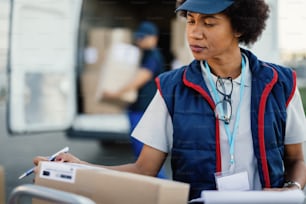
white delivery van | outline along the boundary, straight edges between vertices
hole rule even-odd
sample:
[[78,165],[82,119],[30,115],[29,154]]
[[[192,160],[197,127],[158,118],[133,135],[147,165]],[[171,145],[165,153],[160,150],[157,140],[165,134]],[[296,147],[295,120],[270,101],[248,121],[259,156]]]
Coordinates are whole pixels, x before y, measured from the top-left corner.
[[[138,57],[137,52],[130,49],[124,54],[127,44],[132,45],[131,39],[133,30],[142,20],[150,20],[157,24],[160,30],[159,46],[167,61],[171,61],[170,44],[171,27],[172,21],[176,19],[175,8],[175,1],[157,0],[144,1],[140,0],[127,1],[111,0],[106,1],[92,0],[12,0],[11,4],[10,31],[9,35],[8,82],[7,124],[10,134],[40,133],[52,131],[66,131],[69,137],[93,138],[104,142],[123,141],[128,140],[130,124],[125,110],[129,102],[113,103],[101,102],[97,96],[101,79],[102,68],[105,63],[107,55],[116,56],[123,56],[130,62]],[[118,78],[113,79],[119,83],[129,72],[124,73],[122,69],[118,74]],[[109,54],[116,43],[117,52]],[[119,61],[118,57],[115,63]]]

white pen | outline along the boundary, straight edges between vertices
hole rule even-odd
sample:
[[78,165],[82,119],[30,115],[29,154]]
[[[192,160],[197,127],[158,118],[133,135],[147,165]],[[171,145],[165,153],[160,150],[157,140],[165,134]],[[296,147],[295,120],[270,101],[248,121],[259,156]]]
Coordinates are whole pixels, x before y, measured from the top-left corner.
[[[49,161],[53,161],[60,153],[67,153],[69,151],[69,147],[66,147],[61,150],[52,155],[48,158]],[[19,179],[21,179],[33,173],[35,169],[35,167],[32,168],[28,170],[19,177]]]

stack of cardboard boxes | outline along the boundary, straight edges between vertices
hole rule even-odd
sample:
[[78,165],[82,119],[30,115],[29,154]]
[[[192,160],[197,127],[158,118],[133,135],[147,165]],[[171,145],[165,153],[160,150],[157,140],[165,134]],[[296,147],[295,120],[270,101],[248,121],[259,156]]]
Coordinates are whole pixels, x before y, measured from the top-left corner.
[[132,33],[130,29],[124,28],[116,28],[112,29],[108,28],[93,28],[88,33],[88,46],[85,52],[85,61],[86,65],[81,77],[81,91],[83,99],[83,107],[84,113],[89,114],[112,113],[119,113],[124,112],[127,105],[136,100],[136,93],[132,92],[125,95],[120,100],[112,101],[103,99],[103,91],[114,91],[118,90],[131,81],[135,74],[139,66],[140,54],[141,56],[140,50],[136,47],[132,45]]

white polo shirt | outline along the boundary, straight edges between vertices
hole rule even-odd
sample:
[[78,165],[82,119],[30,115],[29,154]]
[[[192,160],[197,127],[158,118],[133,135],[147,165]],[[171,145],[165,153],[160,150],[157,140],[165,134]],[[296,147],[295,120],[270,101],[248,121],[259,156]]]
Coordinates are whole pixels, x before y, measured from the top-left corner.
[[[132,136],[149,146],[150,146],[166,153],[171,153],[173,136],[172,138],[173,129],[172,122],[165,103],[158,90],[137,126],[133,131]],[[248,172],[250,187],[254,190],[258,190],[262,188],[260,183],[257,165],[257,161],[254,154],[251,132],[250,107],[251,101],[251,72],[250,72],[248,60],[246,60],[246,70],[244,96],[241,105],[241,118],[239,122],[237,134],[235,141],[235,147],[234,151],[235,159],[235,169],[238,171],[242,170]],[[306,121],[304,111],[300,94],[297,88],[291,101],[287,107],[287,118],[286,127],[285,144],[292,144],[301,143],[306,140]],[[222,170],[225,171],[229,168],[230,159],[228,139],[224,127],[223,122],[220,122],[220,137],[222,165]],[[232,102],[232,116],[230,124],[230,131],[232,132],[235,119],[240,96],[240,81],[241,77],[240,76],[233,80],[233,90],[231,98]],[[202,75],[210,92],[212,93],[212,89],[208,80],[206,70],[202,66]],[[218,77],[213,76],[214,83]]]

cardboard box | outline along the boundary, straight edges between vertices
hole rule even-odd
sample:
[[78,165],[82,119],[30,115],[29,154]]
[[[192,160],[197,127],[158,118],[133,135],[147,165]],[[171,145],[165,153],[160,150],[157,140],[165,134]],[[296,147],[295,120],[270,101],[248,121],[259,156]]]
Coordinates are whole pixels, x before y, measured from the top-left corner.
[[[103,99],[103,91],[115,92],[121,89],[133,81],[138,70],[140,66],[141,52],[139,48],[131,44],[123,43],[113,43],[108,51],[104,62],[101,68],[99,82],[96,95],[97,95],[97,99]],[[137,98],[137,92],[133,90],[126,93],[119,99],[124,102],[130,103],[134,102]]]
[[120,101],[113,101],[101,100],[97,99],[97,90],[99,85],[100,75],[99,77],[100,73],[98,70],[88,70],[84,72],[83,73],[81,77],[81,91],[83,103],[83,112],[87,114],[110,114],[108,113],[114,114],[121,113],[125,112],[128,103]]
[[133,80],[138,70],[141,56],[140,50],[136,47],[130,44],[122,43],[113,43],[107,53],[105,60],[99,69],[87,69],[82,73],[81,80],[81,91],[83,99],[83,105],[84,113],[92,114],[103,113],[120,113],[124,112],[129,104],[137,100],[137,91],[133,90],[126,93],[118,100],[108,100],[103,98],[104,91],[115,92],[119,90],[129,83]]
[[109,48],[112,30],[108,28],[93,28],[88,31],[87,36],[87,48],[85,49],[84,58],[86,66],[86,69],[90,69],[90,70],[94,69],[99,70],[104,59],[106,52],[107,49]]
[[127,28],[94,28],[88,31],[88,46],[85,50],[85,69],[81,77],[81,92],[83,99],[83,112],[88,114],[119,113],[126,111],[126,107],[137,99],[137,91],[132,91],[127,93],[118,100],[106,100],[102,98],[104,90],[111,91],[115,91],[121,88],[132,80],[135,75],[139,65],[141,54],[139,49],[131,44],[132,42],[132,31]]
[[[35,180],[35,184],[78,194],[89,198],[99,204],[122,204],[124,203],[131,204],[187,204],[189,189],[189,184],[140,175],[124,172],[115,171],[106,169],[66,163],[46,162],[41,162],[39,165],[39,173],[36,174]],[[36,203],[42,203],[42,201],[35,200]]]
[[95,69],[100,70],[102,64],[103,64],[107,51],[112,44],[121,42],[122,43],[131,43],[132,41],[132,32],[130,29],[126,28],[112,28],[97,27],[90,29],[87,34],[87,47],[85,50],[85,55],[84,57],[86,65],[86,69],[90,70]]
[[4,168],[0,166],[0,204],[4,204],[5,202],[5,179]]

